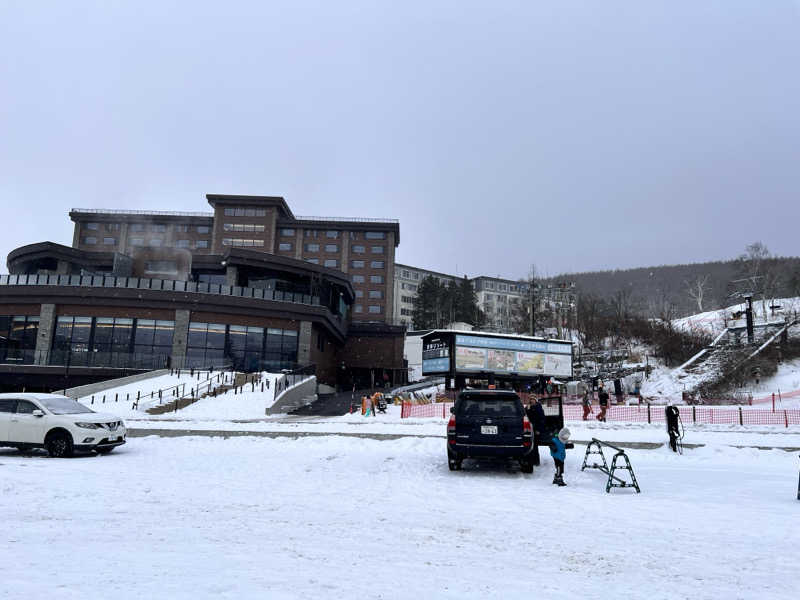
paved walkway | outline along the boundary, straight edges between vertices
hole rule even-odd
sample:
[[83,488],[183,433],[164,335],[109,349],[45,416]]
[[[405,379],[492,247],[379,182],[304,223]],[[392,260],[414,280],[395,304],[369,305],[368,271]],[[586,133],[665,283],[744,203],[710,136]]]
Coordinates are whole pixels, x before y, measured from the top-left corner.
[[[164,437],[198,436],[227,438],[232,437],[256,437],[279,438],[285,437],[295,439],[306,437],[339,436],[378,440],[394,440],[411,437],[416,438],[446,439],[444,435],[399,433],[393,434],[348,432],[313,432],[291,431],[245,431],[190,429],[133,428],[128,430],[128,437],[143,437],[153,435]],[[628,449],[657,449],[665,446],[667,442],[620,442],[610,441],[613,445]],[[772,446],[746,445],[733,445],[737,448],[754,448],[764,450],[777,449]],[[790,453],[800,451],[800,447],[776,447]],[[684,448],[693,449],[705,446],[705,444],[683,444]],[[587,445],[590,440],[571,440],[576,444]]]

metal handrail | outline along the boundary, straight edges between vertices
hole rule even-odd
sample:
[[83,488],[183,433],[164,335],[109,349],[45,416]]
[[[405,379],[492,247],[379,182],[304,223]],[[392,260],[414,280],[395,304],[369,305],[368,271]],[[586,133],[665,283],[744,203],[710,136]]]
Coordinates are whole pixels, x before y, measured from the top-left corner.
[[295,216],[294,220],[298,221],[341,222],[380,223],[385,223],[398,224],[400,220],[396,219],[370,218],[348,217],[333,217],[311,216]]
[[180,216],[203,217],[214,218],[214,212],[184,211],[163,211],[147,210],[103,209],[79,208],[72,208],[69,212],[97,214],[141,215],[146,216]]

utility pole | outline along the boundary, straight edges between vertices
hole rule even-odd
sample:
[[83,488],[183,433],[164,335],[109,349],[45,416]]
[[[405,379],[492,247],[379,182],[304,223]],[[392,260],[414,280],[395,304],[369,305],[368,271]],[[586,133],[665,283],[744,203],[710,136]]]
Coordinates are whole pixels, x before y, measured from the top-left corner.
[[531,263],[531,268],[529,286],[530,317],[530,335],[535,337],[535,265]]

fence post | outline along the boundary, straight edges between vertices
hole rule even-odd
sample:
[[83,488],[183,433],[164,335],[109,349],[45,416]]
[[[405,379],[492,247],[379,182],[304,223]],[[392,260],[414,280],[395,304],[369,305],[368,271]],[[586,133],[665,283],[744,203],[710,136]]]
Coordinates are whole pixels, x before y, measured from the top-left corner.
[[115,393],[115,403],[118,402],[118,393]]
[[738,407],[739,411],[739,422],[740,426],[743,426],[743,419],[742,410],[741,406]]
[[772,411],[774,414],[775,410],[775,394],[773,391],[772,396]]
[[91,399],[91,403],[93,406],[94,400],[94,395],[92,395]]
[[140,398],[140,391],[137,391],[136,402],[137,406],[138,406]]
[[651,422],[651,408],[649,403],[647,406],[647,414],[648,424],[652,423]]
[[445,416],[445,403],[442,403],[442,417],[444,420]]
[[106,397],[104,394],[102,398],[102,403],[105,403]]
[[785,427],[788,428],[788,414],[787,410],[784,410],[785,423]]
[[692,409],[692,418],[693,424],[696,424],[696,408],[693,404]]

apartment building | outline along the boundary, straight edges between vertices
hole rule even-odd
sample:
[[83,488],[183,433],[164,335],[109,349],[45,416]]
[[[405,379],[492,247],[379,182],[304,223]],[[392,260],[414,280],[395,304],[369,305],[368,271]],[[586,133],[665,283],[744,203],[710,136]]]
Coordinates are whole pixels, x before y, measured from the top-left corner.
[[[188,275],[183,265],[192,262],[180,256],[220,256],[229,248],[244,248],[299,260],[344,272],[351,281],[356,297],[352,309],[352,320],[391,323],[395,320],[393,281],[395,250],[399,243],[399,221],[391,219],[383,219],[295,216],[283,197],[208,194],[206,198],[214,212],[180,212],[91,209],[73,209],[69,215],[74,223],[73,248],[84,251],[118,253],[140,263],[139,271],[148,276]],[[230,270],[224,278],[217,273],[205,273],[193,268],[190,275],[205,283],[237,285],[238,271]]]
[[452,282],[458,282],[459,278],[455,276],[400,264],[396,264],[394,269],[393,288],[393,297],[394,301],[393,312],[395,316],[395,323],[412,328],[412,320],[413,300],[416,296],[419,283],[428,276],[436,277],[442,285],[448,285]]

